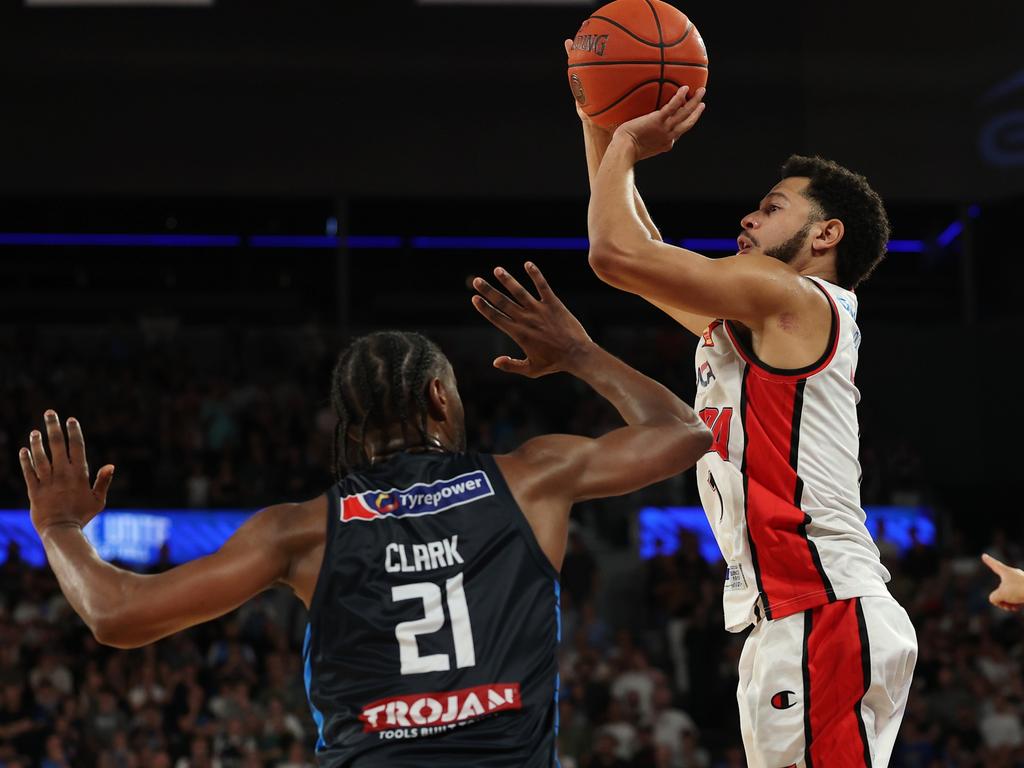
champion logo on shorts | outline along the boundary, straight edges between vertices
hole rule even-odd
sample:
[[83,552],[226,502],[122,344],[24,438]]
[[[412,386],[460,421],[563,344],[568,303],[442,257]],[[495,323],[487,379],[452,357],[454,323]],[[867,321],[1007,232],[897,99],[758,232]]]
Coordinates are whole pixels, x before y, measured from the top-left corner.
[[795,692],[787,690],[774,694],[771,699],[771,704],[774,709],[785,710],[794,706],[797,702],[795,698]]
[[429,515],[494,495],[494,490],[485,471],[478,470],[452,478],[439,480],[429,483],[418,483],[404,489],[373,490],[340,498],[340,522],[379,520],[390,517]]

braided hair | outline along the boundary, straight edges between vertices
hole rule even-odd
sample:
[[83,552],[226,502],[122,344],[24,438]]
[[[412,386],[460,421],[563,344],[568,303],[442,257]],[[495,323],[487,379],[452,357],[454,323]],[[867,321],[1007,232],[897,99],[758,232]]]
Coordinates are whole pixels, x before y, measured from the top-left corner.
[[355,339],[340,355],[332,374],[331,401],[338,418],[335,428],[333,447],[333,467],[337,479],[356,469],[365,469],[371,463],[365,444],[367,431],[386,431],[398,424],[404,439],[411,428],[425,443],[430,439],[427,430],[428,403],[427,392],[430,379],[443,374],[448,360],[438,346],[418,332],[382,331]]

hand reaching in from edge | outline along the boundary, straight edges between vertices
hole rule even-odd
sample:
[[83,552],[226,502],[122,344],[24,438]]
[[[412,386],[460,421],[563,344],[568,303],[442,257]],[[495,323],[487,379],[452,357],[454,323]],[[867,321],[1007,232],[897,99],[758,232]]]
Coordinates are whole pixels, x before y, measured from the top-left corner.
[[1007,565],[987,554],[983,554],[981,559],[1000,579],[1000,585],[990,594],[989,599],[992,604],[1004,610],[1018,612],[1024,604],[1024,571]]

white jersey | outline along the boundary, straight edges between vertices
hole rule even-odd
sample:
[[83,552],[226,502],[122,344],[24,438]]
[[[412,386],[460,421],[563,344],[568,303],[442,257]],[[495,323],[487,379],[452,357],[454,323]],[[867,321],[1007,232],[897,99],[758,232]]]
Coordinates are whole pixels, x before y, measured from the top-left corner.
[[856,408],[860,395],[854,382],[861,334],[856,324],[857,300],[855,294],[823,280],[811,278],[827,297],[833,314],[828,347],[819,362],[799,370],[778,370],[761,362],[732,322],[716,320],[706,329],[696,351],[697,391],[695,409],[715,435],[713,447],[697,464],[697,480],[702,503],[728,568],[724,594],[725,624],[729,631],[739,631],[760,618],[777,619],[833,601],[866,596],[886,596],[890,577],[865,526],[865,515],[860,505],[859,431]]

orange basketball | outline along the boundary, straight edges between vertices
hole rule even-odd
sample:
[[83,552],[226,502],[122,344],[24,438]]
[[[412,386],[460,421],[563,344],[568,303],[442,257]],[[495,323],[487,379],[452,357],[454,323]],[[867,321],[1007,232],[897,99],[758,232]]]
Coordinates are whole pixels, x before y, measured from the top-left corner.
[[691,93],[707,83],[708,59],[704,43],[697,29],[681,11],[660,0],[616,0],[601,7],[582,24],[574,39],[569,57],[568,74],[572,91],[583,110],[596,124],[609,128],[660,108],[684,85],[688,85]]

